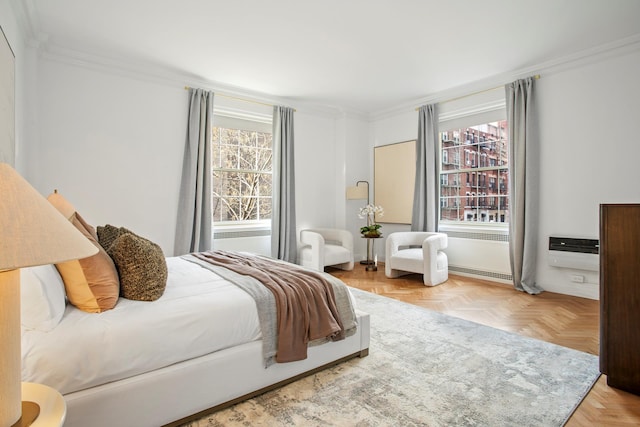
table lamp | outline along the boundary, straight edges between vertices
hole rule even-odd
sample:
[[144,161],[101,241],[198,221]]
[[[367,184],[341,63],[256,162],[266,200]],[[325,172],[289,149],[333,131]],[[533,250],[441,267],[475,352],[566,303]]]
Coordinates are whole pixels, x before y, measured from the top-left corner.
[[0,417],[0,426],[28,426],[37,416],[40,410],[35,402],[21,402],[21,339],[20,304],[20,268],[25,267],[57,263],[70,260],[85,258],[97,253],[98,249],[7,163],[0,163]]

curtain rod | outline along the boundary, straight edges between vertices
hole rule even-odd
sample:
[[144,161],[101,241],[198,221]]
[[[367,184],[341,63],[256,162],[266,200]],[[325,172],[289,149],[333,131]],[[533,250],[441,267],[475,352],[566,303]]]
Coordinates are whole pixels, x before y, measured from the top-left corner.
[[[258,101],[239,97],[220,93],[214,92],[216,96],[220,96],[244,102],[252,103],[265,106],[272,107],[274,106],[274,104]],[[184,86],[184,90],[188,90],[192,88],[188,86]],[[294,109],[292,110],[295,112],[298,110]]]
[[[442,103],[451,102],[462,99],[472,96],[492,91],[497,89],[504,88],[505,85],[499,85],[501,86],[497,86],[490,88],[478,91],[465,95],[459,96],[454,98],[448,99],[442,101],[438,101],[438,103]],[[538,74],[532,77],[536,80],[540,79],[540,75]],[[417,111],[421,108],[416,106],[415,111]]]

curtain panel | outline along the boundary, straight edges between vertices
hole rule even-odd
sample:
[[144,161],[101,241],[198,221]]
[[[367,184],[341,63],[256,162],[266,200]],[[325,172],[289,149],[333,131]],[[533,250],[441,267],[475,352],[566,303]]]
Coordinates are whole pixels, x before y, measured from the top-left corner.
[[174,254],[179,255],[192,252],[206,251],[212,249],[212,179],[211,168],[214,92],[190,88],[189,95],[188,126],[184,153],[181,186],[180,188]]
[[297,245],[295,203],[294,131],[294,109],[282,106],[274,106],[273,113],[273,163],[272,224],[271,257],[294,263],[297,261]]
[[437,232],[438,226],[439,188],[438,190],[439,176],[438,133],[438,111],[437,104],[423,105],[419,109],[418,137],[416,144],[416,172],[411,227],[411,231],[420,231]]
[[537,294],[543,291],[536,283],[537,249],[539,213],[538,209],[539,201],[539,142],[537,116],[535,109],[535,78],[529,78],[518,80],[505,86],[506,94],[507,117],[509,133],[509,208],[510,212],[509,225],[509,249],[512,274],[515,289],[532,294]]

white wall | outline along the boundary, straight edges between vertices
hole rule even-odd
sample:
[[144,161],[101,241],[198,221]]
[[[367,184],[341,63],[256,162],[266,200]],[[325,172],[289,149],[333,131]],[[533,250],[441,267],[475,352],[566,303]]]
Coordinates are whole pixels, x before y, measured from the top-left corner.
[[[599,203],[640,203],[640,169],[638,165],[640,146],[636,137],[636,124],[640,116],[640,88],[637,77],[640,73],[640,49],[632,52],[619,56],[614,55],[592,63],[542,76],[538,83],[542,152],[541,189],[538,281],[543,288],[553,291],[592,298],[598,298],[598,274],[551,267],[546,264],[548,236],[599,238]],[[569,281],[572,274],[583,275],[588,283],[580,284]]]
[[[372,183],[371,192],[372,202],[376,202],[373,199],[374,191],[373,184],[374,180],[373,157],[375,147],[416,139],[418,130],[418,112],[413,108],[407,108],[406,111],[392,114],[373,120],[370,125],[370,134],[372,145],[369,149],[370,153],[370,182]],[[374,247],[374,251],[379,261],[384,261],[386,238],[390,233],[398,231],[410,231],[410,225],[384,223],[384,217],[381,218],[383,236],[375,241]]]
[[[167,255],[172,255],[187,116],[187,91],[178,83],[169,83],[88,63],[77,63],[60,56],[45,54],[39,61],[37,82],[39,89],[37,107],[39,136],[29,140],[34,153],[29,159],[30,164],[38,165],[30,175],[32,183],[42,194],[47,195],[56,188],[72,202],[89,223],[99,225],[107,223],[128,228],[158,243]],[[298,228],[311,227],[334,227],[339,222],[344,222],[344,204],[337,206],[336,188],[341,186],[344,200],[344,165],[335,160],[344,157],[344,146],[338,149],[335,116],[307,111],[303,107],[295,114],[296,164],[296,187]],[[223,97],[216,97],[215,105],[244,109],[249,112],[271,113],[271,109],[251,103],[238,103]],[[236,242],[223,242],[238,249],[266,252],[265,238],[246,239]]]
[[27,50],[22,32],[18,24],[16,15],[8,0],[0,0],[0,25],[15,56],[15,157],[15,169],[23,175],[26,174],[25,144],[24,143],[27,126],[26,121],[27,116],[26,111],[27,107],[25,103],[26,94],[28,89],[28,83],[26,78],[28,61]]
[[168,86],[88,67],[70,64],[46,57],[40,59],[38,74],[39,89],[37,111],[39,118],[39,139],[32,141],[37,150],[31,160],[40,166],[31,173],[32,181],[41,193],[46,195],[56,189],[72,203],[83,217],[92,225],[109,224],[126,227],[158,243],[167,254],[172,254],[186,125],[187,92],[180,86]]
[[343,179],[343,168],[336,161],[337,152],[336,139],[336,125],[334,117],[326,117],[305,113],[299,110],[295,115],[295,120],[296,215],[298,230],[309,228],[334,227],[336,223],[336,188]]
[[[541,73],[542,77],[537,82],[538,109],[540,114],[541,170],[540,190],[541,194],[537,281],[545,290],[598,299],[598,273],[552,267],[547,264],[548,236],[598,238],[599,203],[624,202],[640,202],[640,169],[636,166],[640,155],[640,145],[635,137],[635,124],[640,116],[640,85],[636,82],[640,70],[640,47],[630,52],[612,52],[592,58],[587,62]],[[417,114],[409,107],[406,112],[396,113],[374,120],[371,125],[371,139],[374,146],[383,145],[415,138],[417,131]],[[408,226],[390,225],[384,224],[385,235],[397,230],[407,230]],[[465,107],[444,104],[441,113],[450,114],[456,109]],[[577,284],[570,281],[570,275],[583,275],[586,283]],[[508,259],[491,260],[486,265],[508,265]],[[500,250],[501,258],[505,258],[507,252]],[[492,252],[488,250],[482,255],[490,257]],[[377,248],[379,259],[383,244]],[[491,100],[485,99],[479,102],[491,104]],[[470,268],[476,262],[469,259]]]
[[352,233],[354,240],[354,258],[357,262],[366,259],[366,243],[360,236],[359,228],[366,224],[366,220],[358,218],[359,209],[366,205],[366,200],[346,200],[346,187],[355,186],[358,181],[369,181],[371,202],[373,199],[373,183],[371,170],[373,159],[373,152],[369,140],[369,123],[361,118],[344,115],[338,121],[344,161],[343,182],[336,188],[336,195],[338,199],[338,205],[342,205],[342,222],[336,225],[340,228],[344,228]]

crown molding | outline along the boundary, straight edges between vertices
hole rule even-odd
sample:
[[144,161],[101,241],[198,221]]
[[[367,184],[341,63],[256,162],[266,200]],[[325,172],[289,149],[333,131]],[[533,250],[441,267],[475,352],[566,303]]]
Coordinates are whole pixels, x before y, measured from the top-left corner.
[[384,118],[406,113],[421,105],[439,102],[443,102],[506,84],[515,80],[535,74],[549,75],[601,61],[611,57],[620,56],[640,49],[640,34],[587,49],[533,66],[496,75],[427,95],[410,99],[405,102],[371,113],[352,110],[333,105],[320,104],[300,98],[280,97],[210,80],[178,70],[164,64],[158,64],[127,58],[118,58],[84,52],[61,46],[50,41],[48,35],[42,33],[35,0],[9,0],[14,10],[20,28],[28,45],[35,48],[43,58],[54,61],[156,83],[169,86],[187,86],[204,88],[218,93],[275,105],[288,105],[295,108],[298,113],[316,114],[333,118],[344,118],[371,122]]
[[529,67],[493,76],[449,89],[423,97],[414,99],[398,105],[369,114],[369,120],[373,121],[391,116],[408,113],[407,111],[412,110],[421,105],[447,101],[479,92],[490,90],[501,85],[505,85],[515,80],[537,74],[550,75],[602,61],[609,58],[623,55],[640,50],[640,34],[626,38],[617,40],[613,42],[586,49]]
[[37,49],[47,42],[48,36],[40,31],[40,23],[36,8],[34,5],[34,0],[8,0],[15,14],[19,30],[22,34],[25,43],[29,46]]
[[224,95],[240,98],[267,104],[292,106],[299,113],[317,114],[334,118],[342,116],[345,112],[341,109],[333,106],[317,104],[300,99],[280,97],[210,80],[175,69],[162,64],[158,64],[132,59],[109,57],[105,55],[98,55],[58,45],[52,42],[47,42],[37,45],[41,58],[51,61],[89,69],[97,71],[155,83],[166,86],[177,86],[182,88],[185,86],[202,88]]

